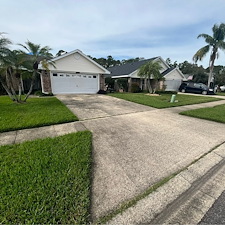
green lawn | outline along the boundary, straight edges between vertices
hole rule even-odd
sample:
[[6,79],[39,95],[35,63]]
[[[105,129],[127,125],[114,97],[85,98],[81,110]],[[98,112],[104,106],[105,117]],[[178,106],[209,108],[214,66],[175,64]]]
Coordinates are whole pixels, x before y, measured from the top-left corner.
[[179,114],[183,115],[205,119],[214,121],[218,122],[225,123],[225,104],[221,105],[219,105],[214,107],[208,108],[204,108],[192,110],[182,112]]
[[225,92],[217,92],[216,94],[218,95],[225,96]]
[[27,100],[27,103],[18,104],[11,101],[8,96],[0,96],[0,132],[16,130],[20,129],[38,127],[48,125],[63,123],[74,121],[78,120],[78,118],[63,104],[55,97],[48,98],[50,97],[40,98],[31,98]]
[[15,145],[6,145],[0,147],[0,162],[1,166],[0,173],[0,224],[88,224],[90,221],[90,197],[91,175],[91,132],[87,131],[74,133],[54,138],[46,138]]
[[176,95],[176,100],[178,100],[178,102],[170,103],[171,95],[173,94],[162,94],[159,96],[151,96],[147,95],[144,93],[111,93],[108,95],[115,97],[127,100],[133,102],[153,107],[158,108],[164,108],[180,106],[194,104],[203,103],[213,101],[222,100],[215,98],[211,97],[199,96],[185,95],[179,94]]

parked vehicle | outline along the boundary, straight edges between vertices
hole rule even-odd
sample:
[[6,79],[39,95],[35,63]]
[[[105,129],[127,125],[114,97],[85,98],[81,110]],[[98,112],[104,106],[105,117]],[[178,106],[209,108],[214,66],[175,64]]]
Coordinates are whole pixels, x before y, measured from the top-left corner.
[[190,93],[202,94],[204,95],[211,94],[215,94],[213,89],[209,89],[205,84],[201,83],[188,82],[184,82],[180,85],[179,90],[179,91],[185,93],[185,92]]
[[225,90],[225,85],[221,86],[220,85],[220,90],[224,92]]

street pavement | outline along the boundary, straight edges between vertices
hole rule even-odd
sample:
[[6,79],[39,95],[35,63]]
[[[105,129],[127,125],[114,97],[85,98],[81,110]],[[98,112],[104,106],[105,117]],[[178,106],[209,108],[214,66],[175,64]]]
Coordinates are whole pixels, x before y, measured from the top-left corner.
[[213,205],[208,211],[202,219],[200,223],[198,223],[202,225],[205,224],[225,224],[225,190],[215,202]]

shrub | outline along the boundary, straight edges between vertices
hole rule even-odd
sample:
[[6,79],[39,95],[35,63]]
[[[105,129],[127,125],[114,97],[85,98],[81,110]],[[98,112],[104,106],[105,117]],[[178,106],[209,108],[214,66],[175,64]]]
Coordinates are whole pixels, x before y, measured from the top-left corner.
[[99,94],[105,94],[108,93],[104,90],[100,90],[96,93]]
[[141,90],[138,83],[135,82],[131,84],[131,91],[132,93],[136,93],[141,92]]
[[119,87],[120,88],[121,88],[125,91],[127,92],[128,90],[128,83],[127,78],[119,78],[117,81],[117,83]]

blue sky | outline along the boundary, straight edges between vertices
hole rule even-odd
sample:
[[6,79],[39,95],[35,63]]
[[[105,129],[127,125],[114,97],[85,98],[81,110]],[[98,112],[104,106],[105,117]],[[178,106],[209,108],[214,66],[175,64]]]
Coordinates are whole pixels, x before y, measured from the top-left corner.
[[[173,61],[183,62],[185,60],[192,62],[192,57],[197,50],[205,45],[204,39],[197,39],[198,34],[203,33],[212,34],[211,28],[214,24],[224,22],[225,24],[225,0],[18,0],[0,0],[1,11],[0,18],[0,32],[6,32],[8,37],[15,43],[23,43],[27,40],[43,45],[48,45],[53,49],[51,53],[55,54],[61,49],[68,51],[78,49],[82,50],[85,54],[95,57],[106,57],[110,55],[117,59],[126,59],[134,57],[140,57],[149,58],[157,56],[161,56],[165,59],[169,57]],[[225,65],[225,53],[221,52],[216,64]],[[199,63],[206,67],[208,66],[209,56],[208,54],[205,59]]]

